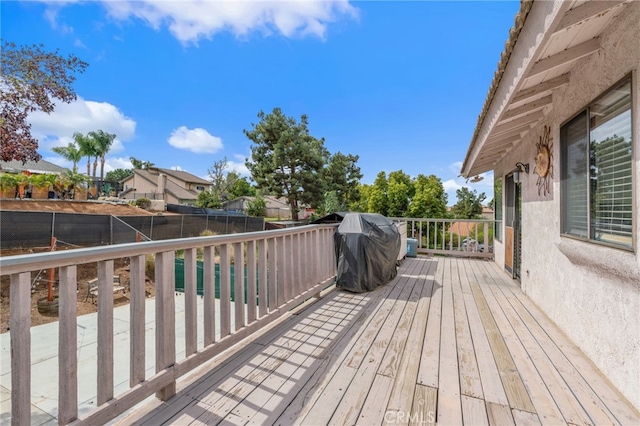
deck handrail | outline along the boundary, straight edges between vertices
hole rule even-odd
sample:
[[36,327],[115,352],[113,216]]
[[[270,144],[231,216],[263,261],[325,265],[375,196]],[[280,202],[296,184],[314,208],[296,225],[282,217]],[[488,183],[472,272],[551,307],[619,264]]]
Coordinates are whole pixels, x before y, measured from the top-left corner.
[[[493,258],[493,232],[497,221],[490,219],[459,219],[437,218],[401,218],[390,218],[390,219],[407,223],[407,238],[417,239],[417,252],[431,255],[435,254],[462,257]],[[456,229],[455,224],[459,224]]]
[[[11,403],[12,424],[29,424],[31,411],[31,296],[30,292],[31,272],[54,267],[59,268],[58,418],[59,424],[95,424],[108,422],[155,393],[163,401],[176,393],[176,380],[230,347],[253,334],[306,300],[319,294],[335,278],[336,270],[333,248],[334,225],[309,225],[288,229],[124,244],[0,258],[0,274],[10,276]],[[97,324],[97,407],[86,413],[79,413],[78,399],[77,320],[77,264],[97,262],[99,282]],[[114,395],[114,367],[114,346],[113,276],[114,259],[130,258],[130,337],[129,390]],[[155,255],[155,374],[145,378],[145,256]],[[175,305],[175,281],[174,260],[176,250],[184,250],[185,270],[185,358],[176,360]],[[204,263],[203,296],[203,323],[197,323],[197,249],[201,249]],[[217,263],[220,269],[219,289],[220,303],[216,313],[216,280],[214,270]],[[203,347],[198,350],[197,327],[203,327]],[[243,259],[243,267],[235,267],[235,279],[231,281],[231,264],[238,265],[238,259]],[[244,281],[245,269],[248,283],[244,298]],[[230,298],[231,285],[235,292],[234,301]],[[220,329],[220,338],[216,338],[216,323]]]

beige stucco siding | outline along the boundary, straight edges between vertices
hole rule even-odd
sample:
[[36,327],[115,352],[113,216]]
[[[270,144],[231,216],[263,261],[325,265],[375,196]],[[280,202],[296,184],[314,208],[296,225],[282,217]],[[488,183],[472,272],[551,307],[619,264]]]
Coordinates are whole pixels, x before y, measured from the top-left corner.
[[[531,164],[531,172],[523,178],[521,287],[547,314],[591,359],[636,408],[640,409],[640,258],[638,254],[640,243],[640,103],[638,73],[640,65],[640,2],[632,2],[608,27],[601,36],[601,51],[577,61],[571,69],[570,83],[553,92],[553,108],[545,120],[530,132],[525,139],[500,162],[495,171],[496,176],[501,176],[514,168],[516,162],[520,161]],[[621,79],[633,72],[633,101],[632,109],[634,148],[634,202],[635,252],[612,248],[560,236],[560,126],[586,107],[591,102]],[[553,142],[553,192],[546,196],[538,195],[537,176],[533,173],[536,146],[545,125],[551,126]],[[496,241],[495,248],[496,262],[504,265],[504,245]]]

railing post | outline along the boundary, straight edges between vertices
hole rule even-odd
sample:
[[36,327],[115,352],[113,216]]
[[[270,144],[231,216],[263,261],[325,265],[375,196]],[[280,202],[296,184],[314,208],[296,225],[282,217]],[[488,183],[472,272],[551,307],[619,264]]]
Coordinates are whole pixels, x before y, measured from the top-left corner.
[[78,414],[78,381],[77,348],[77,273],[76,266],[69,266],[59,268],[59,340],[58,344],[59,364],[59,411],[58,418],[60,424],[66,424],[76,419]]
[[100,406],[113,398],[114,378],[113,370],[114,360],[113,333],[113,260],[107,260],[98,262],[98,330],[97,358],[98,360],[97,367],[97,381],[98,385],[97,394],[97,405]]
[[31,423],[31,406],[30,401],[31,391],[31,336],[30,332],[31,320],[30,272],[11,275],[10,280],[10,294],[11,298],[10,313],[11,374],[11,421],[12,425],[25,425]]
[[146,255],[139,255],[130,257],[130,284],[129,288],[130,300],[130,316],[131,320],[130,327],[131,338],[130,347],[130,387],[137,385],[145,380],[145,306],[146,301],[145,284],[146,278],[145,269]]
[[[175,276],[174,251],[156,253],[155,266],[156,306],[156,374],[175,364],[176,355],[175,352],[175,301],[174,296]],[[155,394],[158,398],[165,401],[176,394],[176,384],[174,380],[173,382],[160,390]]]

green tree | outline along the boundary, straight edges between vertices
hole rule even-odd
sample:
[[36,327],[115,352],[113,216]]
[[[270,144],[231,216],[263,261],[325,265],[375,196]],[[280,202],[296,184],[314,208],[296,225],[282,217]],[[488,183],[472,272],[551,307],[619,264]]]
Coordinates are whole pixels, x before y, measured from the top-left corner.
[[[360,195],[358,188],[359,182],[363,175],[360,169],[356,164],[359,159],[359,155],[344,154],[337,152],[330,157],[324,172],[327,193],[333,192],[337,200],[340,211],[344,211],[350,205],[358,202]],[[325,205],[327,200],[325,194]]]
[[107,172],[105,176],[105,180],[109,182],[119,182],[123,180],[134,173],[131,169],[125,169],[119,168],[114,170]]
[[131,162],[134,169],[142,169],[147,170],[155,166],[155,164],[151,162],[147,161],[140,160],[134,157],[130,157],[130,162]]
[[482,203],[486,198],[485,193],[477,194],[476,190],[471,191],[466,187],[456,190],[457,201],[455,205],[451,207],[451,212],[455,218],[466,219],[472,219],[481,217],[483,208]]
[[211,191],[205,190],[199,193],[196,200],[196,205],[197,207],[218,209],[222,206],[219,198],[214,195]]
[[368,206],[372,185],[364,184],[359,184],[356,189],[358,193],[357,201],[351,202],[348,207],[348,211],[361,212],[368,212]]
[[309,134],[307,115],[302,115],[299,122],[293,118],[285,116],[279,108],[274,108],[273,112],[269,114],[260,111],[258,115],[260,122],[252,125],[252,130],[243,130],[248,139],[252,141],[252,152],[251,161],[247,160],[246,164],[259,188],[263,188],[274,193],[279,197],[285,197],[289,204],[293,220],[298,220],[299,205],[304,203],[316,207],[321,204],[324,192],[323,175],[323,170],[328,158],[328,152],[324,146],[324,138],[318,139]]
[[413,196],[415,191],[410,176],[399,170],[390,173],[388,179],[387,197],[388,199],[388,215],[391,217],[403,217],[407,215],[410,201]]
[[265,200],[262,196],[258,195],[259,196],[255,196],[253,200],[248,202],[247,214],[251,216],[262,217],[266,216],[267,209]]
[[62,146],[54,147],[53,146],[52,151],[62,156],[65,160],[70,161],[73,163],[72,171],[77,172],[77,163],[81,160],[83,156],[82,152],[75,142],[70,142],[66,147]]
[[381,170],[378,174],[370,190],[368,202],[367,212],[378,213],[386,216],[388,211],[388,200],[387,195],[388,187],[388,183],[385,172]]
[[66,188],[67,197],[72,199],[76,197],[75,196],[77,190],[86,188],[90,178],[81,173],[70,170],[67,170],[61,174],[61,181],[62,185]]
[[228,168],[228,161],[226,157],[220,160],[215,161],[212,167],[208,169],[208,174],[212,184],[211,191],[212,196],[218,199],[220,203],[233,197],[231,193],[236,183],[240,178],[236,172],[232,171],[226,172]]
[[[95,147],[96,153],[100,158],[101,163],[100,172],[100,182],[104,182],[104,174],[105,156],[109,151],[116,137],[116,134],[107,133],[102,130],[98,130],[94,132],[89,132],[89,136],[93,138]],[[95,176],[95,164],[94,166],[94,178]]]
[[91,177],[91,157],[95,155],[97,148],[94,139],[87,135],[83,135],[83,134],[79,132],[75,132],[73,135],[74,140],[78,147],[83,157],[86,156],[87,158],[87,171],[86,175]]
[[88,64],[73,55],[61,56],[58,51],[46,52],[42,44],[18,47],[14,43],[3,41],[0,53],[0,82],[0,122],[1,128],[0,159],[4,161],[16,160],[24,162],[31,160],[38,161],[41,157],[37,152],[38,142],[31,134],[31,126],[28,122],[28,115],[38,110],[48,114],[54,111],[55,99],[68,104],[77,98],[71,84],[76,80],[74,73],[83,73]]
[[235,182],[230,190],[229,199],[233,199],[238,198],[244,196],[256,196],[256,189],[251,185],[246,177],[242,178],[238,178]]
[[330,191],[325,194],[323,203],[318,211],[318,213],[322,216],[328,215],[332,213],[343,211],[347,210],[343,202],[341,202],[338,195],[336,191]]
[[420,173],[413,181],[414,193],[408,211],[409,217],[418,218],[445,218],[447,214],[447,195],[440,179],[433,175],[426,176]]

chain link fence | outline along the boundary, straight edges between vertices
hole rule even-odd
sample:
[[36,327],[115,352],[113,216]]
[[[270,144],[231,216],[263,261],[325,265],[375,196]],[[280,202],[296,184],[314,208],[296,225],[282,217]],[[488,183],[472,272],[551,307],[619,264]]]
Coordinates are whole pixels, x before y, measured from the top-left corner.
[[260,231],[264,230],[264,219],[242,215],[168,215],[146,216],[120,216],[77,214],[48,212],[0,211],[0,249],[22,249],[49,246],[53,236],[60,242],[67,245],[88,246],[106,245],[133,242],[143,239],[158,240],[182,238],[198,236],[207,229],[215,235]]

